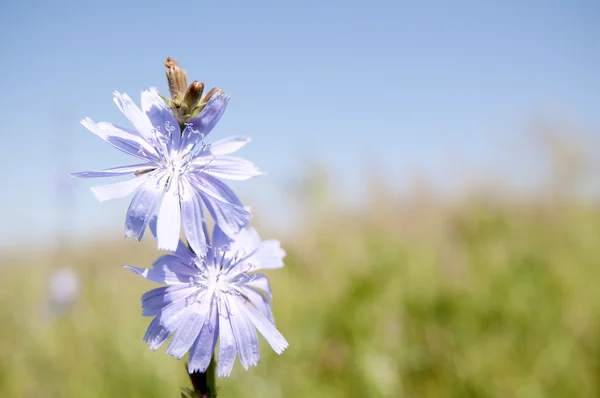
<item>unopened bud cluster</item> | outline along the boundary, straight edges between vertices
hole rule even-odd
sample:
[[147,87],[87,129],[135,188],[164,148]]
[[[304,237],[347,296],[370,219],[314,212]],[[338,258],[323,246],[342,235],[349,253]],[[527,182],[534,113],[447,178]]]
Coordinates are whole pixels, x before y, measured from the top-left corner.
[[181,126],[191,119],[197,116],[215,93],[223,94],[223,90],[216,88],[211,89],[207,94],[203,96],[204,88],[204,83],[194,80],[188,87],[187,80],[187,74],[185,70],[180,67],[176,61],[168,57],[165,63],[167,79],[171,96],[170,100],[166,98],[165,99],[172,109],[177,120]]

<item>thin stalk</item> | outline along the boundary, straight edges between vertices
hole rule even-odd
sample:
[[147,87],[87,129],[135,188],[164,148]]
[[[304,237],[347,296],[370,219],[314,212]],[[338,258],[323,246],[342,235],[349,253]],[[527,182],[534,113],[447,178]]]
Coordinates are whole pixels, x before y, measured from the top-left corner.
[[189,375],[193,388],[190,392],[191,397],[196,398],[216,398],[216,378],[215,365],[216,361],[214,357],[213,357],[207,369],[204,373],[195,372]]

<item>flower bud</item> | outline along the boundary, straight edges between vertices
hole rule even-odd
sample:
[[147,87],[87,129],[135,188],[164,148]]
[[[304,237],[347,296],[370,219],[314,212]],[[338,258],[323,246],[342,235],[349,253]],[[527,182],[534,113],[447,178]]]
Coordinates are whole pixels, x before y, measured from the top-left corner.
[[186,91],[187,87],[187,76],[186,71],[179,67],[178,63],[174,60],[172,58],[168,57],[164,65],[167,69],[166,74],[171,95],[172,99],[176,99],[182,97]]
[[191,113],[201,99],[204,87],[203,83],[197,81],[193,81],[187,89],[184,96],[184,101],[187,106],[187,108]]
[[216,94],[222,95],[223,91],[221,89],[217,88],[212,88],[202,99],[193,110],[192,115],[191,113],[191,118],[196,117],[202,110],[209,101],[212,96]]

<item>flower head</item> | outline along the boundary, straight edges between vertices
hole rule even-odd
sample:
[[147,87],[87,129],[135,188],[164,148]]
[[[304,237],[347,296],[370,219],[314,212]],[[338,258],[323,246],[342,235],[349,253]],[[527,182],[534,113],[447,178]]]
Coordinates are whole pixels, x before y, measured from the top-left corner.
[[250,221],[250,214],[242,205],[235,193],[219,179],[244,180],[261,174],[252,162],[229,155],[250,142],[249,138],[239,137],[226,138],[211,144],[205,143],[204,139],[216,124],[226,109],[229,98],[219,92],[213,94],[199,114],[187,122],[182,130],[171,110],[155,88],[142,92],[140,109],[127,95],[114,92],[114,101],[134,126],[134,131],[105,122],[97,123],[86,117],[81,123],[93,133],[118,149],[143,161],[141,163],[104,170],[74,173],[70,176],[83,178],[108,177],[135,174],[136,178],[112,184],[93,187],[92,192],[101,201],[123,197],[135,193],[126,215],[125,235],[140,240],[150,220],[158,210],[157,238],[158,248],[172,251],[177,248],[182,220],[184,233],[192,249],[198,253],[204,250],[205,237],[202,229],[203,203],[226,235],[231,238]]
[[[142,297],[143,315],[155,317],[148,327],[144,339],[152,350],[156,350],[172,335],[174,335],[166,353],[180,359],[190,350],[189,372],[203,372],[207,369],[219,338],[218,376],[229,376],[237,354],[244,369],[258,364],[260,357],[256,329],[263,335],[275,352],[281,354],[288,345],[286,339],[276,330],[271,309],[272,301],[270,286],[266,276],[260,273],[249,273],[262,269],[282,268],[285,254],[278,241],[272,240],[261,241],[256,231],[252,228],[242,229],[231,243],[217,225],[212,235],[212,245],[206,240],[207,251],[198,257],[181,241],[175,253],[162,256],[149,268],[125,267],[147,279],[167,285],[147,292]],[[155,233],[155,221],[151,225],[151,230]]]

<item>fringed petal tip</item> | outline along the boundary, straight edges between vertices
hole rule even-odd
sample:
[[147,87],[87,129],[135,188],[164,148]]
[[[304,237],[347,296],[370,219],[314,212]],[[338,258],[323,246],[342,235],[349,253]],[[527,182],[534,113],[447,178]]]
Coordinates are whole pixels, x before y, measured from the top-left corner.
[[145,338],[144,341],[148,346],[148,348],[152,351],[156,351],[161,347],[163,343],[160,339],[155,337],[150,337],[152,338]]
[[80,124],[81,124],[87,128],[90,128],[87,126],[91,125],[94,125],[95,123],[91,118],[87,117],[84,118],[80,120]]
[[137,275],[141,276],[145,278],[148,278],[148,272],[151,270],[147,268],[142,268],[126,265],[124,265],[123,268],[132,272]]
[[197,366],[192,366],[189,362],[188,365],[188,372],[189,374],[196,373],[203,373],[207,370],[208,366],[199,367]]
[[228,377],[231,375],[231,369],[226,369],[228,370],[221,370],[216,372],[217,377],[221,378]]
[[157,249],[159,250],[171,252],[175,252],[177,249],[179,244],[179,240],[177,240],[174,244],[173,241],[162,241],[158,240],[157,243]]
[[125,238],[130,239],[134,239],[138,241],[138,242],[141,241],[142,237],[142,235],[140,235],[131,230],[127,229],[126,228],[124,235]]

